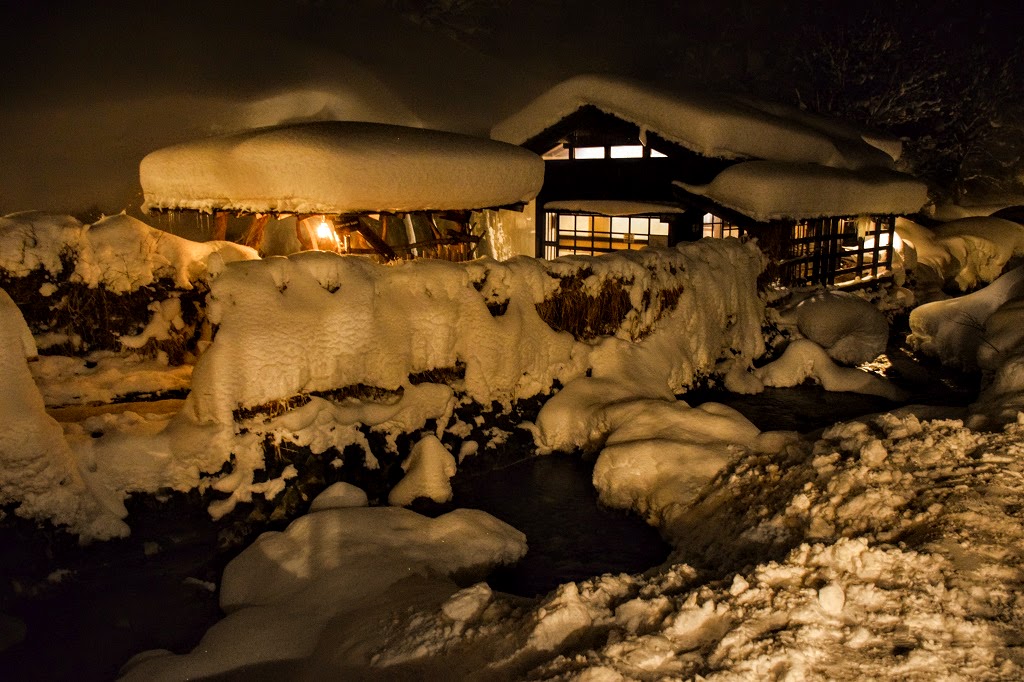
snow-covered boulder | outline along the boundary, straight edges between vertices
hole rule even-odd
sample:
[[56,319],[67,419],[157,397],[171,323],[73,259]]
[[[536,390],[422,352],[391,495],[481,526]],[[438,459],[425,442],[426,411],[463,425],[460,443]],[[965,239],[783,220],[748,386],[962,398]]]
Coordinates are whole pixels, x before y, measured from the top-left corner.
[[444,503],[450,501],[453,495],[450,479],[455,475],[457,468],[455,459],[435,435],[427,435],[417,442],[403,465],[406,474],[390,492],[388,498],[388,503],[394,506],[407,506],[418,498],[426,498],[438,503]]
[[211,628],[192,653],[179,656],[149,651],[126,666],[124,680],[173,680],[203,678],[245,669],[256,664],[280,663],[308,658],[324,645],[324,654],[343,670],[348,665],[370,666],[371,651],[358,643],[385,639],[389,619],[382,614],[403,612],[414,604],[424,607],[446,607],[450,619],[469,619],[478,615],[473,603],[486,606],[488,599],[470,599],[452,580],[484,575],[497,565],[514,562],[526,553],[526,539],[521,532],[481,511],[462,509],[431,519],[401,508],[366,508],[328,509],[298,518],[283,532],[266,532],[226,567],[221,587],[221,606],[229,615]]
[[910,313],[909,321],[911,333],[907,340],[915,349],[937,358],[945,364],[969,370],[977,368],[979,348],[983,342],[986,320],[1006,301],[1024,295],[1024,266],[1004,274],[982,290],[957,298],[930,302],[916,308]]
[[851,392],[884,397],[896,401],[901,400],[906,396],[902,390],[881,377],[858,369],[838,366],[819,345],[807,339],[798,339],[789,344],[781,357],[766,365],[756,369],[754,373],[766,386],[779,387],[789,387],[796,386],[809,379],[819,384],[827,391]]
[[856,365],[873,360],[885,351],[888,342],[889,328],[887,319],[881,311],[870,302],[848,292],[829,291],[815,294],[801,301],[794,307],[782,313],[783,320],[796,326],[801,335],[813,341],[824,349],[832,359],[841,364]]

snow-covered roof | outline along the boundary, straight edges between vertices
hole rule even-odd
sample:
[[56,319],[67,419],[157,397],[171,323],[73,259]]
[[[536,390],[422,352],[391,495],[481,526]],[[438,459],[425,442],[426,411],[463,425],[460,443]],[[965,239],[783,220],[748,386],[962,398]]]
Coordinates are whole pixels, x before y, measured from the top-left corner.
[[899,152],[899,145],[878,135],[867,136],[852,127],[780,105],[727,94],[695,91],[684,94],[668,93],[625,80],[603,76],[586,75],[572,78],[553,87],[515,114],[494,126],[490,133],[493,139],[521,144],[541,133],[584,106],[590,105],[639,126],[643,138],[648,130],[669,141],[708,157],[735,159],[751,158],[814,163],[843,168],[890,166]]
[[748,161],[728,167],[706,185],[699,186],[678,182],[674,184],[693,194],[705,197],[722,206],[739,212],[759,222],[787,219],[807,219],[820,217],[871,214],[891,214],[904,215],[918,212],[927,201],[927,188],[925,184],[905,174],[882,168],[855,170],[833,168],[812,164],[788,163],[773,161]]
[[614,217],[682,213],[687,210],[676,205],[647,202],[611,200],[568,200],[548,202],[544,204],[545,210],[556,211],[567,211],[577,213],[583,213]]
[[180,209],[333,214],[378,211],[460,210],[501,206],[531,201],[543,182],[543,162],[538,156],[514,145],[452,133],[376,123],[331,121],[274,126],[170,146],[148,154],[140,163],[140,179],[144,194],[143,210]]

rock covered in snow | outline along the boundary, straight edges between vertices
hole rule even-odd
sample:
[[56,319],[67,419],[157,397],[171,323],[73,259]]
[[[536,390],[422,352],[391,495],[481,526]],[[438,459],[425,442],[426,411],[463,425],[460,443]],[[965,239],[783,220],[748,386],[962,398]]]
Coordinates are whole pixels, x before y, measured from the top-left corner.
[[368,499],[366,493],[361,489],[344,481],[340,481],[331,485],[320,493],[312,502],[309,509],[310,513],[322,510],[368,506]]
[[885,351],[888,342],[889,326],[885,315],[872,303],[848,292],[836,291],[827,291],[815,294],[801,301],[794,307],[782,312],[781,319],[791,324],[795,323],[800,334],[824,348],[830,357],[838,363],[846,365],[857,365],[873,360]]
[[[283,532],[266,532],[227,566],[221,586],[221,606],[229,615],[212,628],[192,653],[178,656],[155,652],[137,658],[125,669],[125,680],[167,680],[212,676],[263,663],[297,661],[315,654],[323,641],[326,658],[338,666],[369,665],[372,651],[355,643],[378,639],[390,629],[380,614],[394,609],[396,614],[414,604],[443,610],[450,623],[477,618],[490,601],[488,589],[474,596],[458,588],[452,578],[483,574],[499,564],[513,562],[526,553],[525,536],[482,511],[462,509],[431,519],[400,508],[368,508],[327,509],[297,519]],[[348,642],[354,646],[337,646],[336,642]]]
[[318,213],[335,214],[384,211],[395,212],[478,209],[529,202],[539,190],[543,179],[543,161],[531,152],[514,145],[452,133],[376,123],[341,121],[324,121],[266,127],[167,147],[148,154],[140,163],[140,179],[145,197],[144,210],[165,209],[223,210],[259,213]]
[[1024,227],[1009,220],[990,217],[969,217],[950,221],[931,230],[906,219],[897,219],[896,230],[901,240],[910,244],[915,254],[913,270],[925,301],[936,296],[927,289],[939,290],[946,284],[955,284],[963,292],[982,284],[991,282],[1000,276],[1012,258],[1024,255]]
[[418,498],[426,498],[438,503],[445,503],[452,499],[451,477],[455,475],[457,469],[455,459],[435,435],[427,435],[417,442],[402,466],[407,473],[390,492],[388,498],[388,503],[394,506],[407,506]]
[[903,391],[882,377],[855,368],[841,367],[836,365],[821,346],[808,339],[797,339],[789,344],[781,357],[768,364],[754,370],[754,374],[767,386],[780,387],[789,387],[796,386],[809,379],[819,383],[826,391],[842,391],[881,396],[897,402],[906,397]]
[[907,341],[915,349],[937,358],[945,364],[966,369],[977,369],[979,348],[983,343],[986,322],[993,313],[1008,300],[1024,295],[1024,265],[1008,272],[981,290],[958,298],[928,302],[912,310],[909,319],[911,333]]

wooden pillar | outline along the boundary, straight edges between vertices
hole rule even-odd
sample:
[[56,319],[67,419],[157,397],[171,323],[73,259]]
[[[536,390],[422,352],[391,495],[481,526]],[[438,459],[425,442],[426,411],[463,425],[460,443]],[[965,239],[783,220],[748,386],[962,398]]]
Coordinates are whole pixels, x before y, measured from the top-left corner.
[[249,247],[258,249],[264,237],[266,226],[270,218],[269,214],[255,214],[245,235],[244,244]]
[[221,211],[214,211],[214,228],[212,238],[213,240],[222,241],[226,240],[228,223],[228,216],[227,212]]

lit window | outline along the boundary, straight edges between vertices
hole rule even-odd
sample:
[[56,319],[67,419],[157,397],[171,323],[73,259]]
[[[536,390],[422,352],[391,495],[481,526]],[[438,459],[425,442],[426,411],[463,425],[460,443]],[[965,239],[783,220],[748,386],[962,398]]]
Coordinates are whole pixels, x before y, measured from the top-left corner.
[[605,147],[578,147],[573,149],[573,158],[578,159],[601,159],[605,158]]
[[629,233],[630,229],[630,219],[626,217],[613,217],[611,225],[612,231],[613,234],[620,235]]
[[610,154],[611,158],[643,158],[643,145],[624,145],[622,146],[612,146],[610,149]]
[[664,158],[667,156],[657,150],[652,148],[650,151],[650,156],[653,158]]
[[702,237],[718,238],[735,237],[739,237],[742,233],[739,227],[711,213],[707,213],[703,215]]
[[546,160],[562,160],[570,158],[570,153],[568,148],[563,144],[558,144],[542,155],[542,158]]

